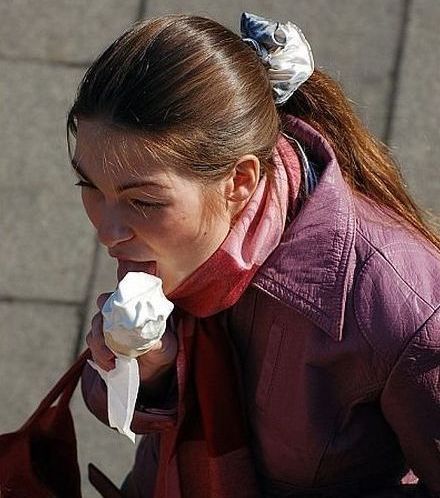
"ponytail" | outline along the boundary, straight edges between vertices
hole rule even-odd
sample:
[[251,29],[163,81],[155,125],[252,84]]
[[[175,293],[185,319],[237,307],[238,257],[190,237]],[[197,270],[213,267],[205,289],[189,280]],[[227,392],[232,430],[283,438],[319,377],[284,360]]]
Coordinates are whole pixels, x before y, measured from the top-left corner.
[[334,151],[343,175],[344,179],[354,192],[381,206],[385,206],[391,209],[391,214],[400,224],[404,219],[414,229],[430,242],[440,251],[439,219],[421,208],[410,195],[405,184],[400,171],[387,146],[373,137],[353,111],[339,84],[325,73],[315,69],[310,78],[302,84],[279,110],[282,123],[284,114],[291,114],[301,119],[318,131],[329,143]]

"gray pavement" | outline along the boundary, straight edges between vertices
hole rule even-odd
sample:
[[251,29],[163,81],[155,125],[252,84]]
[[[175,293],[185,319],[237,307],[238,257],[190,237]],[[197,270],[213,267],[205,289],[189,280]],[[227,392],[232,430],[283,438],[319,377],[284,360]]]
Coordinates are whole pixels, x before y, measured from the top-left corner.
[[[0,434],[18,428],[84,345],[91,318],[96,311],[95,300],[99,293],[114,289],[115,267],[97,241],[85,215],[68,165],[65,141],[65,117],[78,83],[87,66],[99,52],[134,20],[170,12],[183,12],[209,15],[237,31],[240,13],[244,10],[271,17],[294,21],[303,29],[312,46],[317,64],[341,81],[360,116],[376,135],[391,146],[401,165],[404,176],[417,201],[435,214],[440,214],[439,141],[440,117],[440,53],[440,2],[433,0],[283,0],[273,3],[266,0],[243,1],[219,0],[214,3],[203,0],[75,0],[0,0],[0,246]],[[133,461],[134,447],[128,440],[98,422],[86,409],[77,390],[72,406],[76,418],[84,497],[98,496],[87,483],[86,465],[90,460],[103,469],[115,482],[120,483]]]

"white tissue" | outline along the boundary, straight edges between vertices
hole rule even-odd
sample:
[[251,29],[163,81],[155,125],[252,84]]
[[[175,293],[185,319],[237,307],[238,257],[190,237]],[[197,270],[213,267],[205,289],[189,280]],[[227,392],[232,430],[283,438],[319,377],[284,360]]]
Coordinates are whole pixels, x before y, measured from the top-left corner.
[[124,278],[120,281],[118,287],[113,294],[109,296],[102,309],[104,338],[107,346],[113,351],[116,357],[114,370],[107,372],[90,360],[89,363],[100,375],[107,385],[108,417],[110,426],[115,428],[135,442],[135,436],[130,427],[133,416],[140,381],[138,364],[136,357],[147,352],[153,348],[161,338],[165,331],[167,318],[173,309],[173,305],[163,294],[161,278],[142,272],[128,272]]
[[130,428],[131,422],[133,418],[136,399],[139,386],[139,372],[137,360],[132,358],[124,357],[117,355],[115,362],[115,368],[108,372],[102,369],[92,361],[88,359],[88,362],[100,375],[107,385],[108,419],[110,427],[116,428],[121,434],[125,434],[135,444],[135,435]]

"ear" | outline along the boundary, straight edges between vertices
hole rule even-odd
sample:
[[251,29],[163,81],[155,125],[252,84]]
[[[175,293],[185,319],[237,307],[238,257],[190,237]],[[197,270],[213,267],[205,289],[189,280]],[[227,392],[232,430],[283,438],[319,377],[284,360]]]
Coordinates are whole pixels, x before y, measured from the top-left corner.
[[227,200],[233,203],[239,203],[246,202],[253,194],[257,187],[260,176],[260,160],[254,155],[248,154],[243,156],[236,162],[232,171],[226,182],[225,195]]

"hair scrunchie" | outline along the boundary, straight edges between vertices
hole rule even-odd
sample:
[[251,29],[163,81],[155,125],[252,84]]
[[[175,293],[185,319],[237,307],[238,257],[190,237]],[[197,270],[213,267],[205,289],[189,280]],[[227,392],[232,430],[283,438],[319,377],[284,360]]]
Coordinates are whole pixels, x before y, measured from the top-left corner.
[[274,96],[275,104],[282,105],[294,93],[296,89],[310,77],[314,70],[314,61],[311,47],[300,29],[293,22],[282,23],[261,17],[251,13],[243,12],[241,16],[240,28],[242,40],[253,48],[264,63],[269,66],[268,72]]

